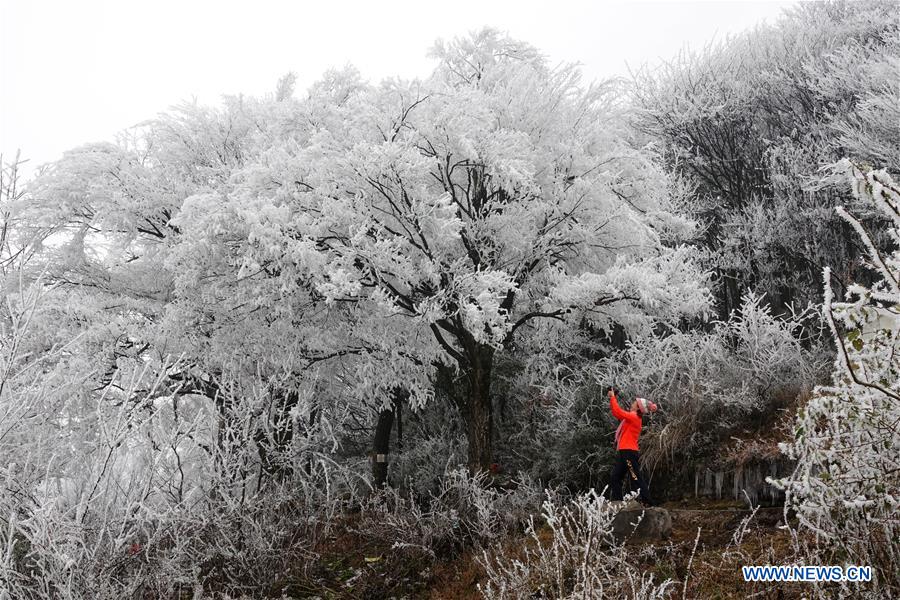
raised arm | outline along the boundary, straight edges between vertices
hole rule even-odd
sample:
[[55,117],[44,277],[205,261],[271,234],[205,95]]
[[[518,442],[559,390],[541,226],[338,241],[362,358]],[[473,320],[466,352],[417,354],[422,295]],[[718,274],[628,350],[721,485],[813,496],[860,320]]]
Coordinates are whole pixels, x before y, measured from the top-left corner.
[[617,401],[615,393],[611,388],[608,392],[610,403],[610,408],[613,415],[617,420],[621,420],[626,419],[626,411],[622,410]]
[[616,398],[616,394],[610,387],[609,393],[609,408],[612,412],[614,417],[621,421],[630,421],[639,425],[641,424],[641,419],[637,414],[627,410],[623,410]]

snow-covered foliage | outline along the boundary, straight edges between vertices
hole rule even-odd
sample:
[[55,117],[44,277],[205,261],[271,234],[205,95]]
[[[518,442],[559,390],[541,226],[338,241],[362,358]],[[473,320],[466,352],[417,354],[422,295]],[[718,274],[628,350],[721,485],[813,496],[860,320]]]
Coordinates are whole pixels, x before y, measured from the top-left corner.
[[[575,65],[552,67],[534,48],[490,30],[436,47],[437,68],[427,80],[366,83],[352,69],[330,72],[301,99],[294,98],[289,76],[270,98],[227,97],[220,108],[184,104],[123,134],[116,143],[88,144],[41,170],[24,195],[3,179],[3,259],[30,243],[13,268],[4,263],[0,459],[7,488],[0,505],[5,520],[3,577],[21,597],[162,594],[236,583],[219,563],[238,560],[233,571],[263,581],[265,564],[288,535],[311,542],[362,486],[372,421],[401,389],[405,408],[421,409],[441,397],[465,424],[470,468],[486,470],[492,465],[494,356],[512,360],[522,345],[567,347],[569,338],[621,328],[634,336],[694,316],[708,305],[708,292],[687,246],[695,224],[680,215],[682,189],[671,184],[652,151],[632,144],[619,89],[613,84],[584,85]],[[526,493],[507,494],[442,472],[417,484],[432,491],[434,514],[457,515],[446,535],[492,540],[499,522],[525,513]],[[405,465],[425,464],[424,443]],[[256,533],[245,541],[232,541],[245,526]],[[448,375],[447,390],[439,390],[438,370]],[[156,579],[162,566],[172,574],[166,581]],[[279,560],[295,559],[296,543]]]
[[497,600],[514,600],[535,598],[560,599],[624,597],[645,600],[654,600],[669,597],[675,585],[670,581],[658,582],[634,563],[631,553],[612,537],[612,523],[622,504],[610,502],[591,489],[567,502],[551,495],[543,503],[541,516],[550,534],[545,536],[539,522],[532,517],[527,528],[528,541],[526,545],[509,548],[498,547],[492,555],[484,551],[482,561],[487,573],[486,582],[478,586],[484,597]]
[[667,470],[708,455],[727,434],[749,421],[775,409],[779,404],[813,387],[823,374],[827,362],[820,347],[804,348],[802,338],[815,339],[819,323],[815,315],[803,312],[788,318],[776,318],[761,296],[747,294],[740,308],[727,321],[713,322],[712,330],[679,332],[665,336],[641,338],[630,342],[626,350],[596,364],[595,377],[607,385],[619,382],[626,395],[648,397],[663,407],[650,420],[648,430],[642,439],[643,463],[649,468],[664,466]]
[[[737,307],[746,290],[765,290],[776,305],[816,303],[822,267],[833,264],[832,281],[843,286],[858,279],[850,269],[858,248],[833,208],[849,200],[845,187],[819,187],[819,169],[844,157],[895,170],[900,166],[900,11],[893,0],[801,2],[773,24],[762,26],[709,46],[700,53],[684,53],[656,72],[641,72],[631,91],[642,110],[636,126],[661,144],[669,166],[697,188],[692,212],[706,227],[705,245],[710,252],[704,264],[716,272],[716,296],[722,318]],[[876,243],[881,242],[877,227],[872,230]]]
[[900,442],[900,240],[900,189],[886,170],[865,170],[846,160],[837,167],[848,175],[856,198],[890,219],[894,249],[890,254],[878,251],[863,225],[846,210],[839,211],[861,238],[868,251],[865,262],[878,278],[872,286],[852,285],[845,301],[836,303],[826,268],[824,313],[838,350],[832,382],[818,388],[797,419],[793,441],[783,445],[783,451],[798,462],[794,474],[775,482],[787,491],[787,508],[796,511],[802,529],[815,533],[813,553],[822,558],[838,553],[845,560],[878,568],[878,589],[900,591]]
[[452,555],[455,551],[472,546],[483,546],[508,537],[512,533],[519,531],[540,507],[542,490],[534,481],[522,476],[506,489],[491,487],[486,473],[469,474],[465,468],[454,468],[446,472],[437,490],[426,497],[404,497],[395,489],[383,490],[369,497],[364,505],[359,527],[365,537],[388,542],[398,551],[422,552],[433,558]]
[[[410,406],[421,407],[434,397],[429,382],[438,363],[458,369],[465,389],[471,468],[487,468],[491,460],[491,371],[496,353],[507,351],[542,319],[556,319],[558,336],[586,320],[602,330],[619,324],[635,334],[697,314],[707,305],[707,294],[690,253],[681,244],[693,234],[693,223],[678,215],[670,186],[653,155],[629,144],[615,89],[612,85],[582,85],[576,66],[551,67],[532,47],[487,29],[473,37],[438,46],[436,72],[425,81],[391,81],[375,86],[362,82],[353,70],[330,74],[301,102],[275,102],[288,113],[263,114],[273,134],[242,150],[225,184],[188,198],[170,223],[182,233],[168,258],[176,299],[170,322],[173,329],[190,327],[213,354],[236,351],[283,361],[270,366],[297,376],[317,357],[341,355],[348,370],[347,391],[369,405],[384,403],[398,384],[408,390]],[[277,335],[284,351],[272,356],[268,349]]]
[[[816,557],[877,565],[881,590],[898,590],[898,492],[900,193],[889,175],[898,165],[898,22],[895,2],[804,4],[781,20],[671,65],[627,93],[620,82],[584,83],[577,65],[555,65],[532,46],[490,29],[434,46],[434,71],[425,79],[367,82],[352,68],[330,71],[301,95],[288,74],[268,97],[227,96],[218,108],[185,103],[124,133],[116,142],[92,143],[67,152],[22,189],[14,162],[0,167],[0,599],[174,597],[285,592],[278,577],[315,571],[322,547],[359,539],[423,563],[485,549],[483,593],[495,598],[664,597],[675,587],[638,569],[609,535],[615,508],[596,494],[608,472],[614,428],[601,387],[611,384],[659,403],[663,409],[647,421],[641,442],[644,466],[678,474],[734,433],[817,384],[832,355],[820,345],[822,332],[831,332],[839,350],[833,382],[816,390],[785,450],[799,465],[783,482],[790,508],[818,544]],[[853,195],[819,169],[849,154]],[[826,264],[824,317],[793,308],[815,297]],[[720,320],[709,320],[714,304],[709,271],[714,271]]]
[[346,465],[337,465],[326,453],[305,452],[303,467],[281,481],[263,480],[255,413],[244,406],[232,412],[231,424],[217,419],[209,398],[162,394],[163,378],[135,377],[126,383],[117,377],[105,388],[87,394],[76,385],[63,386],[65,369],[45,373],[43,385],[20,387],[21,379],[3,379],[4,391],[15,395],[19,403],[3,402],[2,480],[0,546],[0,597],[12,599],[167,597],[272,586],[280,574],[309,560],[316,544],[353,499],[362,482]]
[[[297,454],[273,457],[264,454],[273,433],[264,409],[272,398],[266,383],[241,388],[222,377],[220,394],[205,395],[184,377],[176,382],[172,376],[190,371],[183,363],[164,363],[161,368],[122,339],[106,357],[103,342],[120,324],[107,322],[95,299],[40,280],[30,283],[20,270],[17,282],[8,276],[0,309],[0,499],[0,597],[7,599],[170,597],[190,593],[270,585],[278,570],[309,559],[310,549],[366,484],[355,462],[336,463],[331,456],[335,441],[327,426],[335,415],[327,410],[307,428],[298,428]],[[267,475],[272,462],[281,460],[281,479]]]

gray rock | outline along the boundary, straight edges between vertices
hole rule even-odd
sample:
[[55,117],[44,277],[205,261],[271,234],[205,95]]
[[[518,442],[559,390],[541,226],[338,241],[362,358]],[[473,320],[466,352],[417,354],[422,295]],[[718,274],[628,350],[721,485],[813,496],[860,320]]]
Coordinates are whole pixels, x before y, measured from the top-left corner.
[[645,508],[636,503],[628,503],[615,517],[612,523],[613,535],[618,542],[635,543],[657,542],[666,540],[672,535],[672,522],[670,514],[666,509],[658,507],[651,507]]

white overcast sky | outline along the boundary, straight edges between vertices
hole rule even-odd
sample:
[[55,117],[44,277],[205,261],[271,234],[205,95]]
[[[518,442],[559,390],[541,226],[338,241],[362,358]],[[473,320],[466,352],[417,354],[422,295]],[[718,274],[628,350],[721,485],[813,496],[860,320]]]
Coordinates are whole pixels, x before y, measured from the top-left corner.
[[352,63],[371,81],[388,76],[414,77],[427,75],[434,64],[425,55],[437,37],[450,38],[490,25],[537,46],[553,60],[582,62],[588,79],[627,74],[627,68],[672,57],[683,47],[699,48],[712,39],[720,39],[764,21],[772,23],[791,2],[772,0],[629,2],[622,1],[526,0],[383,1],[153,0],[0,0],[0,148],[6,160],[19,148],[32,167],[58,157],[62,151],[89,141],[109,140],[118,131],[153,116],[172,105],[194,97],[205,103],[217,103],[221,94],[242,93],[257,95],[272,91],[278,78],[290,70],[298,74],[298,90],[306,87],[328,68]]

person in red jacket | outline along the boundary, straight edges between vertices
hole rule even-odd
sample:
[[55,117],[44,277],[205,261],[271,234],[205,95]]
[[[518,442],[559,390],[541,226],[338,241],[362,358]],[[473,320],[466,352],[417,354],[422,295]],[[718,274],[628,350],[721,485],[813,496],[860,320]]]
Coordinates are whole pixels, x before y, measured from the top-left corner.
[[657,410],[657,405],[643,398],[636,398],[627,412],[619,406],[614,388],[609,388],[608,393],[612,414],[620,423],[616,433],[616,446],[617,450],[616,461],[612,471],[610,484],[612,500],[623,500],[622,490],[624,480],[627,476],[631,481],[632,490],[639,489],[639,501],[645,505],[652,505],[649,489],[641,474],[638,440],[641,432],[643,415]]

